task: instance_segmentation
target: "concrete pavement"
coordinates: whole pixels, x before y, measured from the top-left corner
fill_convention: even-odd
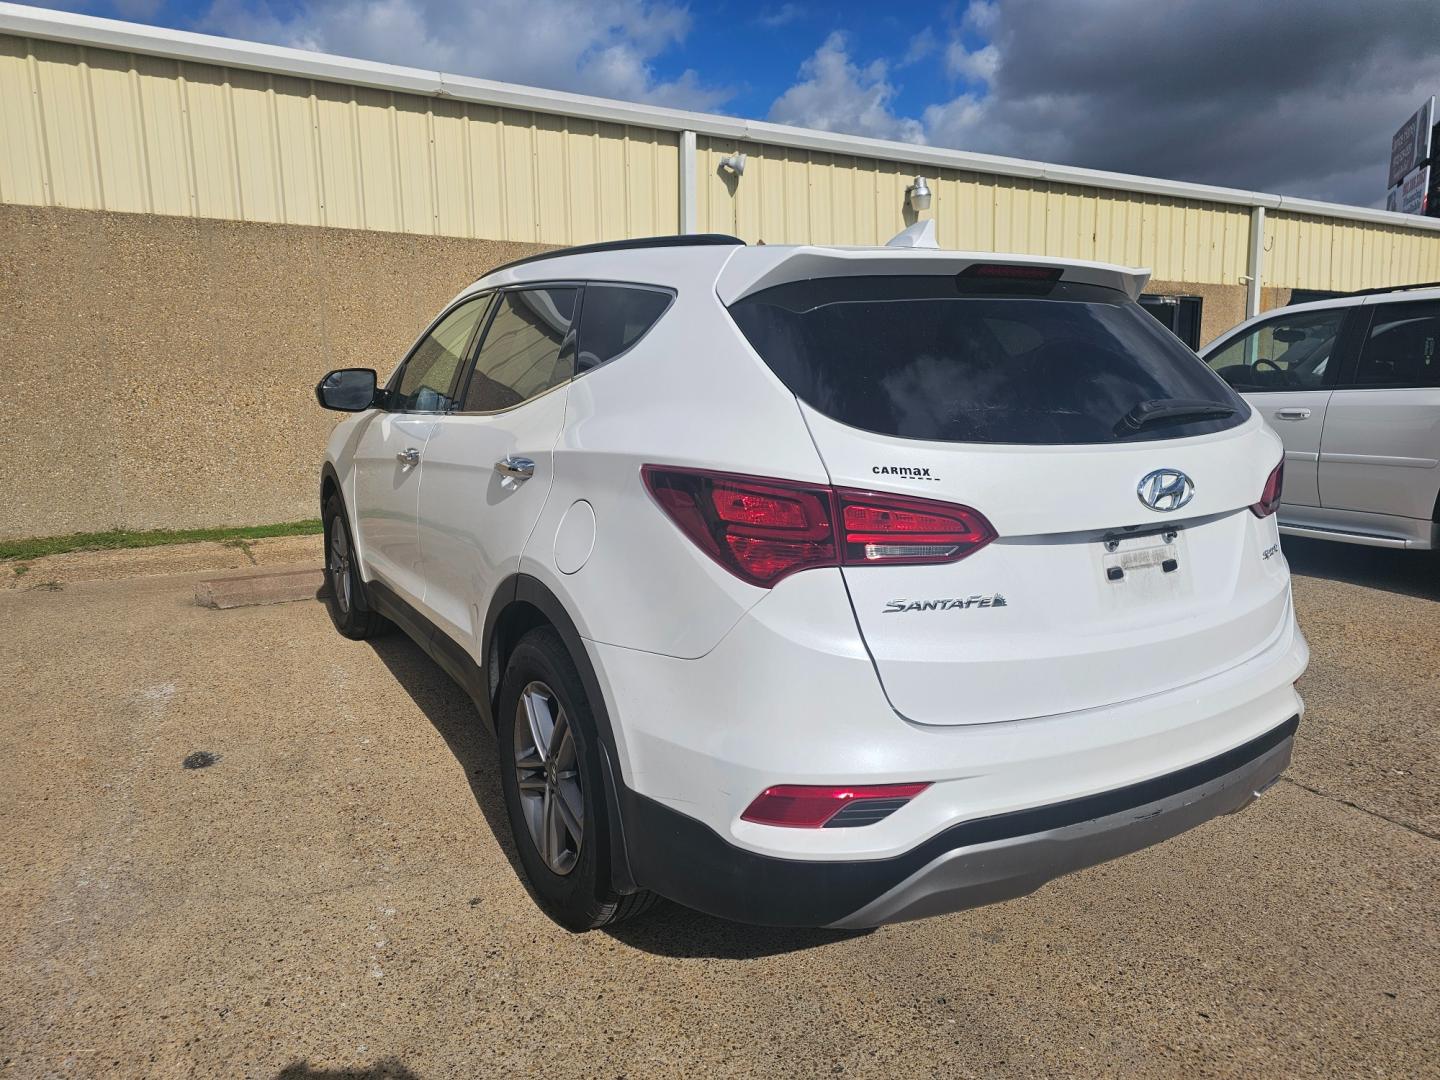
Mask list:
[[[1440,563],[1419,556],[1288,542],[1300,613],[1315,653],[1303,690],[1310,706],[1289,777],[1246,812],[1002,905],[858,935],[770,930],[728,924],[669,905],[615,931],[569,936],[531,904],[513,868],[489,736],[478,731],[466,696],[403,637],[359,644],[338,637],[317,602],[217,611],[194,606],[195,574],[21,586],[0,599],[0,890],[0,1076],[438,1077],[499,1075],[643,1076],[1436,1075],[1440,1028]],[[182,760],[200,749],[220,756],[209,768],[182,769]]]

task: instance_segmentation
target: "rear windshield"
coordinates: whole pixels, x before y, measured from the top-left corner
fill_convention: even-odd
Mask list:
[[[1198,435],[1233,427],[1248,417],[1248,407],[1220,378],[1137,304],[1116,290],[1064,282],[973,282],[950,276],[890,276],[810,279],[780,285],[743,298],[728,309],[749,342],[787,387],[807,404],[844,424],[885,435],[936,441],[1036,444],[1089,444]]]

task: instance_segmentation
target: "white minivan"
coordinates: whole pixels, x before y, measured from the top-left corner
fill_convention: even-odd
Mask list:
[[[1281,533],[1375,546],[1429,550],[1440,547],[1440,287],[1411,287],[1368,292],[1282,308],[1246,321],[1202,349],[1206,363],[1261,412],[1285,442],[1286,476],[1279,518]]]
[[[866,927],[1007,899],[1070,871],[1139,849],[1249,804],[1285,769],[1303,707],[1293,685],[1308,662],[1275,525],[1283,467],[1281,441],[1242,399],[1137,304],[1145,272],[1072,260],[917,249],[749,246],[729,237],[687,235],[554,251],[491,271],[448,304],[382,387],[370,369],[330,372],[316,389],[322,405],[354,413],[335,428],[320,476],[333,621],[353,639],[398,624],[466,687],[497,736],[499,769],[517,852],[538,901],[564,926],[584,930],[639,913],[658,895],[731,919],[779,925]]]

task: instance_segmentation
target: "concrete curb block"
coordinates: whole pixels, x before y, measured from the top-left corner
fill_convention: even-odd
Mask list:
[[[304,568],[283,571],[208,579],[197,584],[195,588],[195,602],[198,606],[219,609],[264,605],[314,599],[325,581],[322,568]]]

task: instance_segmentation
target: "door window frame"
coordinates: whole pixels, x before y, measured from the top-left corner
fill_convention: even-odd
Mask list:
[[[455,403],[450,410],[436,415],[457,416],[495,416],[511,412],[612,363],[631,352],[669,312],[679,294],[674,287],[647,282],[604,278],[588,279],[563,278],[528,281],[493,287],[466,297],[451,305],[437,317],[412,347],[411,354],[440,321],[466,301],[488,295],[490,305],[479,321],[470,341],[453,390],[452,399]],[[570,374],[568,378],[516,404],[497,410],[466,410],[461,408],[486,338],[500,307],[500,298],[507,293],[548,288],[571,288],[577,291],[575,312],[561,352],[570,351]],[[591,284],[656,292],[670,297],[670,302],[651,326],[624,350],[600,364],[582,371],[577,370],[579,337],[583,321],[586,296]],[[391,381],[398,386],[398,368]],[[409,359],[408,352],[401,369]]]
[[[426,410],[393,408],[388,403],[389,396],[398,389],[404,373],[414,355],[443,321],[460,308],[472,302],[483,302],[485,306],[470,333],[450,385],[450,401],[458,401],[455,392],[467,375],[482,333],[494,314],[496,290],[487,289],[464,295],[443,309],[426,327],[407,351],[385,386],[386,403],[383,411],[406,415],[446,415],[450,410]]]
[[[576,345],[583,306],[586,282],[572,279],[546,281],[529,281],[496,288],[492,294],[492,303],[477,329],[477,334],[471,344],[467,361],[462,365],[460,382],[453,399],[456,405],[444,415],[455,416],[494,416],[511,412],[570,384],[576,377]],[[464,402],[486,338],[500,308],[503,296],[510,293],[561,288],[574,289],[576,293],[576,304],[570,327],[561,345],[559,356],[563,358],[568,352],[570,360],[570,373],[568,377],[513,405],[494,410],[466,410],[460,407]]]

